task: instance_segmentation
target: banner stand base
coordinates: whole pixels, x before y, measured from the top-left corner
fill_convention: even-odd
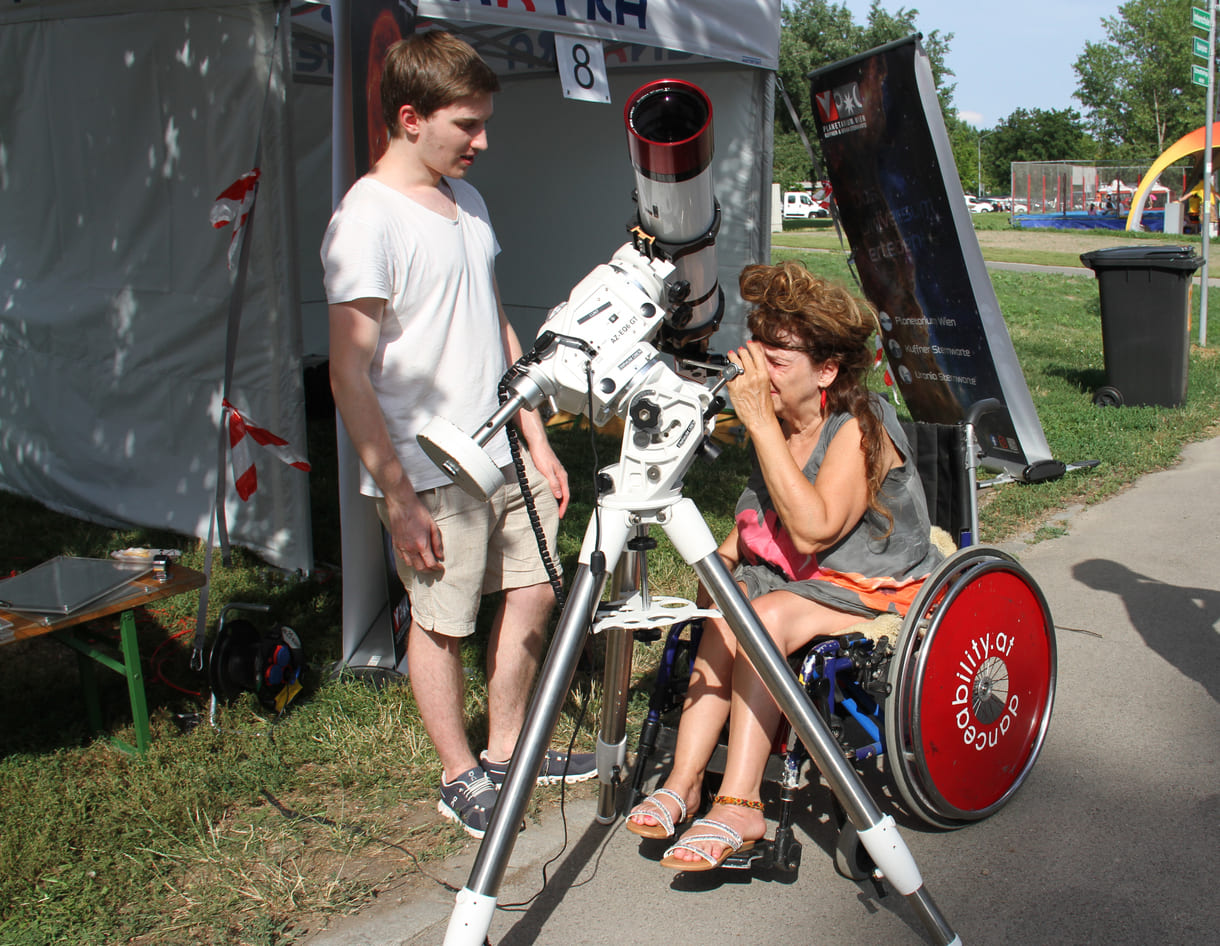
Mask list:
[[[359,642],[345,658],[333,664],[328,674],[328,679],[333,681],[344,675],[350,675],[368,681],[377,687],[393,682],[404,682],[408,676],[405,649],[402,658],[398,658],[388,605],[377,616]]]

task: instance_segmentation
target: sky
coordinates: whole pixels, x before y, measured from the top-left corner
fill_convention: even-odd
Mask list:
[[[1106,40],[1101,18],[1116,15],[1122,0],[1029,0],[1003,4],[979,0],[882,0],[882,8],[895,13],[899,8],[919,10],[915,23],[925,36],[933,30],[953,34],[947,63],[956,84],[953,100],[962,119],[980,129],[990,128],[1019,108],[1051,110],[1082,107],[1072,95],[1077,85],[1073,64],[1088,41],[1098,42]],[[841,0],[858,24],[866,23],[870,0]],[[1189,23],[1183,24],[1184,38],[1190,31]]]

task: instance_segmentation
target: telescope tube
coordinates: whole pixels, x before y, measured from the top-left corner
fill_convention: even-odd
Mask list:
[[[677,267],[673,280],[688,282],[690,289],[685,302],[668,321],[669,334],[681,344],[705,339],[715,331],[723,310],[723,295],[719,288],[714,244],[719,225],[719,208],[714,197],[710,169],[713,152],[712,105],[705,93],[692,83],[674,79],[662,79],[645,84],[634,92],[623,109],[630,157],[635,173],[639,226]]]

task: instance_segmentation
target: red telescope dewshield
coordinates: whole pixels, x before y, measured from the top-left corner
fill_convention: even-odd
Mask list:
[[[676,265],[675,282],[684,282],[690,287],[683,304],[676,307],[668,320],[667,336],[679,349],[704,340],[716,330],[724,308],[723,295],[719,288],[714,244],[721,219],[713,191],[710,168],[713,153],[712,104],[704,92],[694,84],[677,79],[663,79],[645,84],[634,92],[625,105],[624,114],[630,158],[635,172],[639,236]]]

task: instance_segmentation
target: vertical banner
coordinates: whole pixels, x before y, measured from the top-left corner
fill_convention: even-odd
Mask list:
[[[876,307],[892,375],[915,421],[954,424],[964,419],[974,404],[995,397],[1008,408],[979,422],[978,436],[986,464],[1024,479],[1028,469],[1052,458],[990,282],[957,174],[930,67],[916,35],[810,73],[811,93],[826,170],[865,296]]]
[[[383,155],[388,145],[389,133],[382,115],[380,93],[381,78],[385,56],[391,45],[414,32],[415,4],[409,0],[350,0],[351,98],[355,175],[362,176]]]
[[[359,493],[359,459],[337,413],[343,610],[343,657],[340,665],[354,673],[377,675],[405,671],[406,636],[409,626],[409,602],[395,569],[393,548],[377,517],[372,502]],[[392,44],[414,31],[415,5],[409,0],[336,0],[331,6],[335,41],[334,126],[332,198],[336,206],[352,183],[379,159],[387,147],[389,134],[380,108],[380,84],[384,56]]]

